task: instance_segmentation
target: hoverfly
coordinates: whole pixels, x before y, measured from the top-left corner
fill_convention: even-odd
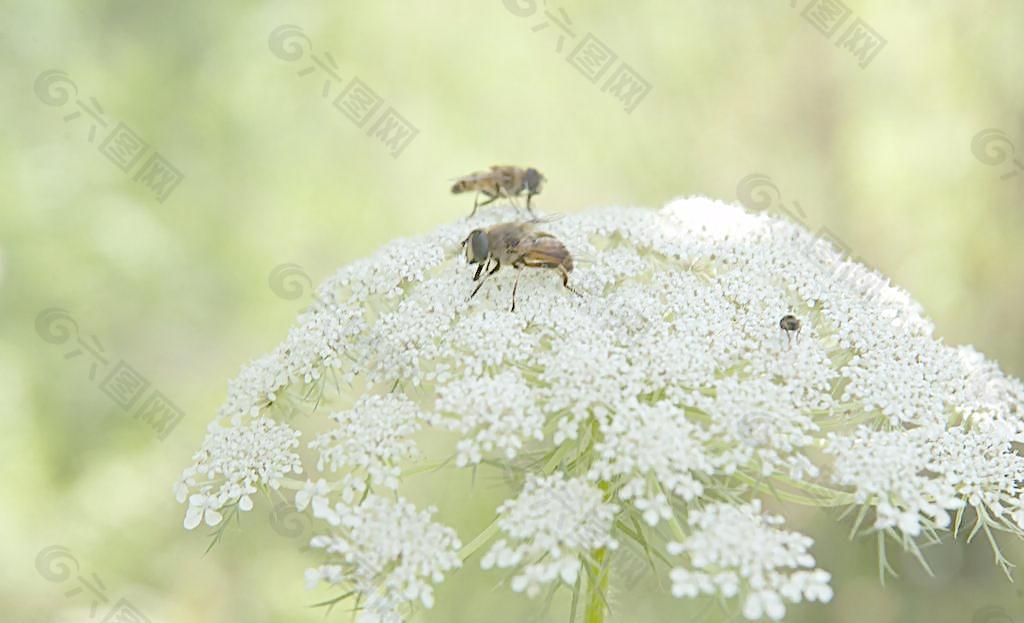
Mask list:
[[[532,216],[531,197],[540,193],[546,178],[535,168],[523,168],[507,165],[494,165],[487,171],[475,172],[456,179],[450,191],[454,194],[475,191],[474,208],[469,217],[474,216],[478,207],[489,204],[503,196],[511,198],[519,196],[525,191],[527,195],[526,204],[527,210]],[[479,202],[480,193],[489,198],[485,202]]]
[[[567,283],[574,266],[572,256],[563,243],[551,234],[536,229],[539,220],[521,222],[510,222],[473,230],[462,243],[468,264],[478,264],[473,280],[479,282],[469,298],[475,296],[487,279],[505,265],[509,265],[518,271],[512,293],[511,311],[515,311],[517,289],[523,268],[531,267],[557,270],[561,274],[563,286],[575,294],[580,294]]]

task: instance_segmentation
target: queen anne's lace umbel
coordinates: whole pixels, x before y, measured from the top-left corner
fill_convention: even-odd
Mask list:
[[[326,564],[306,571],[307,586],[311,588],[321,581],[352,586],[362,597],[366,611],[384,621],[401,620],[397,615],[403,604],[417,602],[430,609],[434,602],[432,583],[442,582],[445,574],[462,566],[456,551],[462,546],[453,529],[432,521],[433,507],[421,512],[400,497],[396,503],[378,495],[370,495],[357,506],[339,505],[337,512],[329,522],[332,526],[328,534],[314,536],[310,543],[311,547],[325,550]]]
[[[689,556],[693,570],[681,566],[671,571],[672,593],[678,597],[693,597],[703,593],[730,598],[738,594],[745,594],[742,611],[747,619],[759,619],[766,616],[774,620],[780,620],[785,614],[785,601],[798,602],[802,600],[828,602],[832,596],[829,573],[815,568],[815,560],[807,551],[813,541],[809,537],[774,527],[782,523],[782,517],[762,514],[759,500],[743,505],[715,504],[704,510],[691,511],[688,520],[694,531],[683,543],[670,543],[669,552]]]
[[[393,490],[399,488],[400,462],[417,457],[417,450],[411,436],[420,429],[423,417],[415,403],[397,394],[369,395],[360,398],[352,409],[331,414],[330,418],[336,425],[330,430],[317,436],[308,446],[320,452],[316,467],[319,472],[340,472],[349,476],[363,474],[373,484]]]
[[[498,540],[481,559],[482,568],[522,568],[521,572],[510,581],[512,590],[534,596],[540,592],[542,586],[558,579],[572,586],[578,578],[582,556],[602,548],[615,549],[619,545],[611,536],[611,526],[618,509],[615,505],[604,503],[602,491],[581,478],[565,479],[563,475],[558,474],[544,478],[529,475],[521,492],[515,499],[508,500],[498,508],[498,526],[508,538]]]
[[[856,525],[907,546],[940,530],[956,529],[970,507],[976,520],[971,533],[997,528],[1024,535],[1024,463],[1010,443],[1024,441],[1024,387],[971,348],[944,345],[919,307],[906,293],[789,222],[699,197],[675,201],[662,211],[610,208],[569,216],[540,226],[564,242],[576,261],[569,281],[581,296],[566,291],[552,270],[524,270],[515,313],[508,311],[515,270],[504,267],[469,301],[473,271],[461,256],[460,244],[471,230],[518,218],[511,207],[482,209],[478,217],[388,244],[373,256],[345,267],[320,287],[314,302],[275,350],[241,369],[203,445],[175,488],[179,501],[187,503],[185,526],[222,525],[227,514],[249,511],[257,491],[282,496],[323,526],[312,544],[323,559],[306,574],[311,584],[327,583],[359,597],[359,607],[383,620],[401,618],[415,605],[431,607],[434,585],[478,551],[484,567],[506,570],[511,588],[531,595],[554,587],[587,585],[588,595],[604,598],[603,578],[617,579],[611,549],[628,540],[670,578],[677,597],[723,597],[747,618],[781,618],[789,604],[830,599],[829,574],[815,567],[808,538],[780,527],[781,518],[762,513],[758,497],[772,495],[809,504],[853,505]],[[517,485],[491,525],[463,549],[455,532],[397,495],[406,481],[458,469],[502,469]],[[799,335],[784,334],[778,320],[788,313],[802,321]],[[665,534],[673,535],[671,566]]]
[[[174,486],[178,502],[190,501],[184,524],[187,529],[195,528],[203,517],[208,525],[217,525],[221,519],[220,508],[235,504],[242,512],[253,509],[252,496],[260,486],[275,490],[279,488],[282,478],[291,473],[298,474],[303,470],[300,459],[295,450],[298,446],[300,433],[283,424],[261,416],[244,425],[224,428],[215,422],[211,425],[202,449],[194,456],[195,464],[184,471],[182,479]],[[188,495],[197,488],[200,493]]]

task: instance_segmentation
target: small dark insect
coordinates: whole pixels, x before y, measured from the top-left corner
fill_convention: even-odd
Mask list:
[[[546,179],[536,168],[523,168],[507,165],[494,165],[487,171],[472,173],[457,179],[451,189],[452,194],[458,194],[466,192],[476,192],[473,210],[470,217],[474,216],[478,207],[489,204],[503,196],[511,198],[521,195],[525,190],[527,194],[526,207],[528,212],[533,215],[531,204],[532,196],[541,193],[543,183]],[[485,202],[479,203],[480,193],[489,198]]]
[[[535,229],[536,221],[503,223],[489,228],[473,230],[461,244],[465,248],[467,263],[478,265],[473,281],[480,281],[469,297],[474,297],[488,278],[499,270],[503,264],[509,264],[518,271],[512,293],[511,311],[515,311],[517,287],[524,267],[555,269],[560,273],[564,287],[575,294],[580,295],[567,283],[574,266],[572,258],[564,244],[552,235]]]
[[[795,333],[798,338],[802,327],[801,321],[793,315],[787,314],[782,317],[779,322],[780,328],[786,333],[787,339],[787,344],[790,344],[791,338],[791,334]]]

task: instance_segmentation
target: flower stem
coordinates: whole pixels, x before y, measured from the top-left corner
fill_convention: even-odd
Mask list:
[[[608,590],[610,571],[610,564],[605,563],[608,555],[607,549],[603,547],[594,552],[593,560],[586,563],[588,567],[588,596],[583,623],[603,623],[607,606],[606,598]],[[594,420],[591,431],[594,439],[598,440],[602,436],[598,423]],[[598,486],[607,498],[610,487],[608,482],[603,480],[598,483]]]
[[[584,623],[605,623],[606,598],[610,573],[610,567],[604,563],[607,555],[605,547],[596,551],[593,562],[588,564],[590,568],[588,590],[588,599],[584,619]]]

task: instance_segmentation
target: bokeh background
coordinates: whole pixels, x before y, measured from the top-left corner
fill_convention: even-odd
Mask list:
[[[1018,0],[912,2],[871,0],[608,2],[510,0],[295,3],[182,0],[171,2],[5,0],[0,6],[0,456],[0,618],[5,621],[96,622],[122,597],[155,622],[325,620],[301,585],[303,523],[273,526],[265,502],[205,557],[206,537],[185,531],[170,486],[188,461],[240,364],[273,348],[310,297],[310,286],[394,237],[415,234],[466,215],[472,199],[448,195],[449,178],[496,163],[533,164],[549,177],[538,207],[563,213],[606,204],[660,205],[677,195],[699,194],[735,201],[739,182],[757,173],[776,189],[772,209],[787,208],[913,293],[950,343],[972,343],[1016,376],[1024,375],[1024,172],[1012,157],[1024,158],[1024,59],[1020,52],[1024,5]],[[909,559],[895,557],[899,579],[880,586],[873,542],[855,540],[826,511],[789,512],[793,523],[816,538],[815,554],[838,588],[833,605],[792,607],[793,621],[1024,621],[1024,594],[995,568],[986,542],[928,548],[934,578]],[[565,593],[547,607],[500,588],[471,561],[467,571],[444,583],[426,621],[565,621]],[[110,398],[101,381],[122,361],[185,414],[165,439]],[[671,599],[651,578],[612,590],[612,621],[717,620],[722,612]],[[416,485],[440,499],[448,520],[467,530],[484,527],[507,490],[499,478]],[[887,42],[869,62],[843,44],[844,31],[858,19]],[[78,327],[65,341],[43,339],[34,327],[40,312],[64,308]],[[622,62],[651,87],[641,101],[602,88]],[[59,544],[77,565],[66,581],[36,570],[39,551]],[[412,140],[391,143],[373,133],[390,108],[417,130]],[[170,193],[141,173],[155,152],[184,176]],[[595,40],[616,60],[594,83],[578,65]],[[361,127],[332,104],[347,86],[349,104],[382,103]],[[823,3],[848,8],[847,20],[834,33],[814,18]],[[287,48],[267,43],[272,30],[292,24]],[[289,286],[272,286],[271,273],[288,264]],[[1010,559],[1024,562],[1024,547],[1005,543]],[[55,82],[40,90],[40,75],[52,69]],[[104,586],[93,593],[78,577]],[[102,346],[106,365],[89,354]],[[326,620],[349,620],[336,610]]]

